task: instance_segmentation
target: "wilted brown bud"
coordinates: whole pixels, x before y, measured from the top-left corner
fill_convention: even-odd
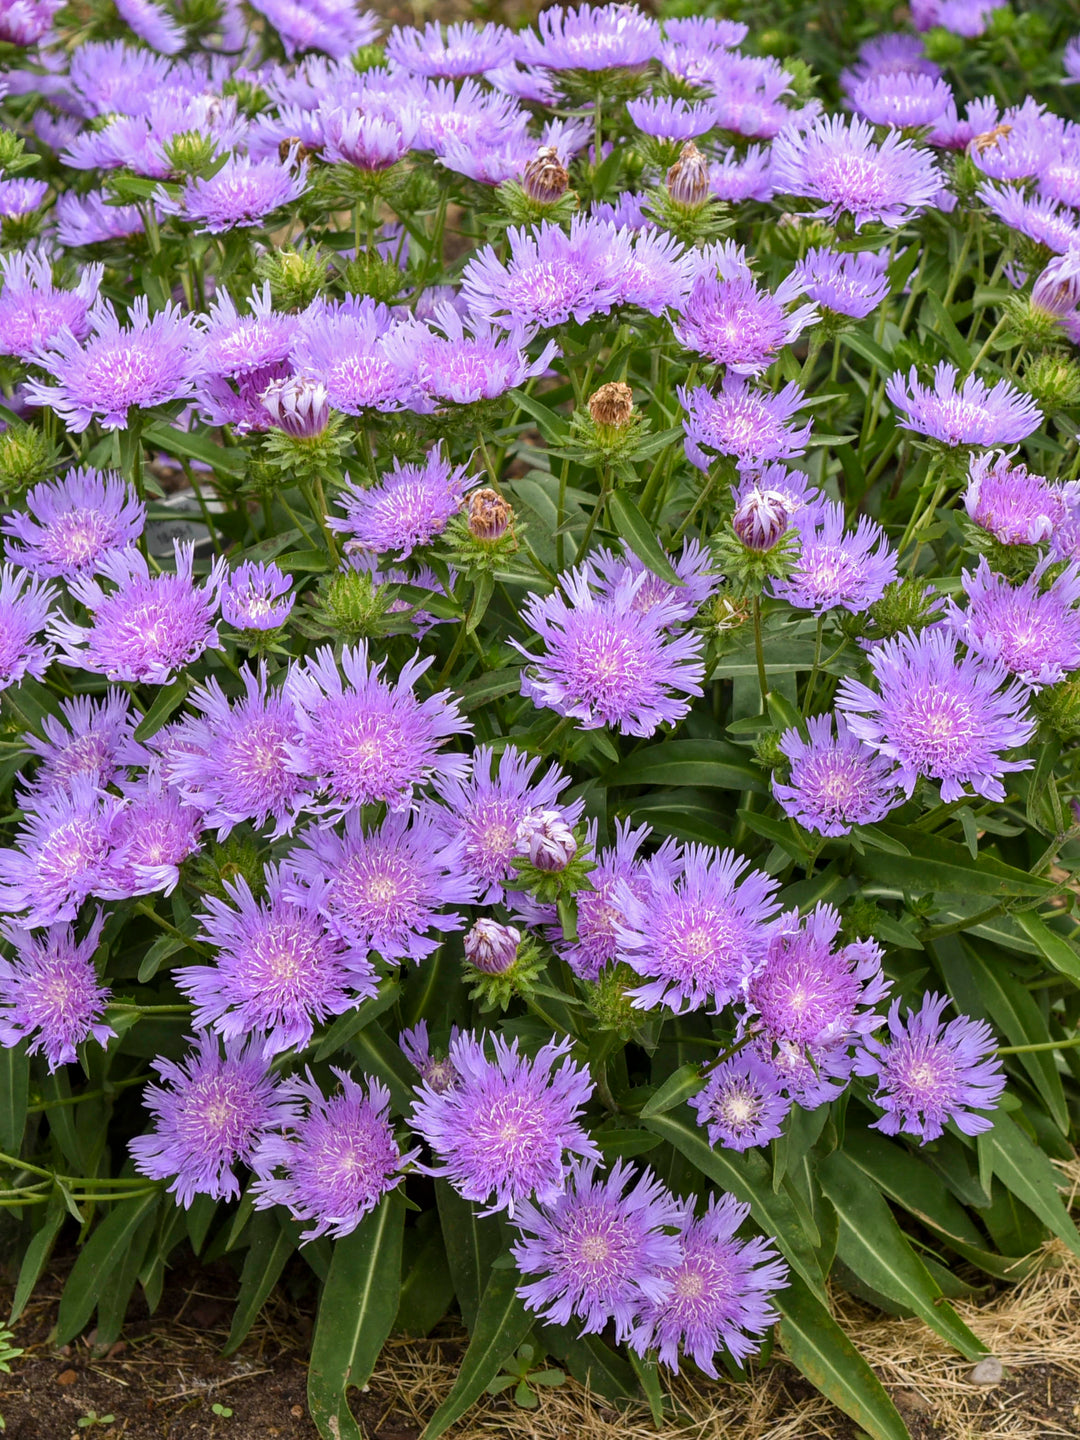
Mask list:
[[[566,193],[569,183],[569,176],[554,147],[542,146],[524,168],[522,179],[522,188],[529,200],[542,205],[554,204]]]
[[[1011,133],[1012,125],[1005,123],[1001,123],[990,130],[974,137],[970,143],[972,149],[981,154],[998,147],[1001,140]]]
[[[630,423],[634,409],[632,388],[623,382],[609,382],[599,387],[588,400],[588,406],[591,417],[596,425],[622,430]]]
[[[492,489],[486,488],[471,492],[468,505],[468,530],[474,538],[485,541],[494,541],[500,539],[506,531],[513,518],[512,509],[505,499]]]
[[[287,163],[291,166],[298,166],[312,153],[296,135],[281,140],[278,147],[279,159],[283,164]]]
[[[666,181],[669,197],[677,204],[690,208],[702,206],[709,197],[709,170],[707,158],[691,140],[682,146],[679,158],[667,173]]]

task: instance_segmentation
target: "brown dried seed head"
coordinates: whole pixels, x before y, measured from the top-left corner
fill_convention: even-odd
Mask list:
[[[468,529],[475,538],[487,541],[497,540],[505,533],[513,518],[513,511],[505,499],[492,489],[486,488],[475,491],[470,495],[468,505]]]
[[[524,168],[522,179],[522,187],[527,197],[535,203],[546,205],[554,204],[566,193],[569,183],[569,176],[554,147],[542,146]]]
[[[595,424],[617,429],[623,429],[629,424],[634,411],[633,394],[631,387],[623,382],[609,382],[599,387],[589,399],[588,406],[591,417]]]

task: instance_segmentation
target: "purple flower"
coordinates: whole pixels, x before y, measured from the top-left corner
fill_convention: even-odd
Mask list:
[[[849,834],[855,825],[875,825],[901,802],[891,761],[853,736],[842,713],[835,714],[835,739],[832,714],[810,716],[806,722],[809,739],[805,740],[797,729],[786,730],[779,739],[780,750],[791,762],[789,784],[773,778],[773,792],[782,809],[807,829],[830,838]]]
[[[0,353],[29,358],[41,347],[49,344],[58,333],[66,328],[79,340],[85,339],[90,327],[88,313],[97,298],[103,271],[101,264],[85,266],[74,289],[61,289],[53,284],[51,262],[44,254],[25,251],[16,251],[0,258]]]
[[[999,445],[1016,443],[1038,429],[1043,419],[1042,412],[1031,397],[1022,393],[1006,379],[1000,379],[991,388],[977,376],[970,375],[957,390],[958,370],[943,360],[935,367],[933,387],[920,385],[916,369],[913,365],[906,380],[902,371],[894,372],[886,384],[886,395],[903,417],[898,422],[901,427],[933,438],[947,445]]]
[[[339,499],[346,518],[328,517],[331,529],[350,536],[362,545],[379,553],[396,550],[398,559],[407,559],[415,547],[428,545],[445,530],[447,523],[463,506],[465,493],[476,481],[466,475],[466,465],[453,467],[440,442],[428,452],[423,465],[404,465],[394,456],[392,471],[387,472],[371,487],[352,482],[342,489]]]
[[[415,142],[421,118],[418,112],[405,108],[396,115],[366,114],[334,105],[321,107],[319,114],[324,138],[323,157],[327,161],[351,166],[364,171],[385,170],[403,159]]]
[[[806,293],[825,310],[856,319],[866,318],[889,294],[890,286],[886,271],[888,254],[869,251],[850,253],[838,253],[825,248],[812,248],[795,267]]]
[[[935,78],[941,74],[940,66],[925,56],[924,43],[918,36],[901,33],[886,33],[873,37],[859,45],[857,63],[840,73],[840,86],[845,95],[849,95],[862,82],[876,75],[919,74]]]
[[[627,886],[620,896],[627,920],[618,930],[620,956],[648,983],[629,993],[638,1007],[645,1008],[663,1004],[680,1013],[710,1004],[716,1012],[744,995],[747,981],[767,955],[771,920],[778,908],[774,897],[779,883],[759,870],[748,871],[749,861],[731,851],[691,844],[684,849],[679,867],[668,857],[644,866],[650,886],[643,896]]]
[[[203,586],[196,586],[193,577],[193,543],[174,542],[176,572],[151,575],[146,558],[132,548],[112,552],[101,557],[96,570],[115,587],[106,593],[99,580],[85,576],[71,582],[70,591],[92,614],[89,628],[60,617],[54,619],[50,630],[60,646],[67,665],[106,675],[108,679],[162,685],[210,648],[221,649],[214,618],[225,562],[216,562]]]
[[[957,35],[969,38],[976,38],[984,34],[989,16],[993,11],[1007,4],[1007,0],[915,0],[911,7],[912,20],[917,30],[923,31],[939,26]]]
[[[965,1135],[976,1135],[991,1129],[994,1123],[985,1115],[972,1112],[993,1109],[1005,1087],[1006,1079],[989,1024],[962,1015],[943,1025],[941,1016],[950,1002],[947,996],[927,993],[918,1011],[908,1010],[903,1021],[900,1017],[900,1000],[896,998],[888,1014],[888,1039],[867,1038],[856,1058],[855,1073],[876,1079],[877,1087],[870,1099],[886,1112],[873,1126],[890,1135],[903,1133],[917,1136],[923,1145],[940,1137],[949,1120]]]
[[[520,930],[515,927],[504,925],[488,917],[480,917],[464,937],[464,948],[466,960],[476,969],[486,974],[497,975],[505,973],[515,963],[522,938]]]
[[[1080,568],[1071,564],[1047,586],[1043,581],[1050,559],[1044,559],[1025,582],[1016,586],[991,570],[984,556],[974,574],[964,571],[963,586],[969,602],[965,610],[950,600],[948,619],[956,636],[973,652],[1003,665],[1007,671],[1034,689],[1057,683],[1080,666],[1080,611],[1075,606],[1080,597]]]
[[[742,509],[752,507],[761,513],[754,522],[758,529],[758,540],[763,542],[787,516],[786,528],[812,528],[828,503],[822,491],[809,483],[809,476],[801,470],[788,470],[783,464],[775,462],[748,471],[731,491],[735,507],[733,522]],[[751,545],[751,540],[744,534],[739,534],[745,544]],[[750,519],[747,515],[746,528],[750,527]]]
[[[12,848],[0,849],[0,905],[7,916],[25,912],[22,922],[26,929],[75,919],[83,902],[98,889],[108,853],[111,824],[120,802],[116,797],[102,793],[86,776],[75,776],[67,789],[34,796],[34,809],[24,809],[24,819]]]
[[[201,816],[197,810],[185,804],[151,772],[149,776],[128,788],[125,802],[114,815],[109,832],[109,849],[95,893],[107,899],[125,899],[158,891],[169,895],[179,882],[179,866],[200,848]]]
[[[616,68],[640,68],[658,55],[661,41],[659,27],[655,20],[628,4],[611,4],[596,7],[582,3],[578,8],[544,10],[540,13],[536,22],[539,35],[527,30],[517,36],[516,58],[523,63],[553,70],[582,70],[593,72]]]
[[[1047,540],[1066,521],[1066,499],[1062,488],[1041,476],[1030,473],[1023,463],[1013,463],[1011,457],[1003,453],[991,452],[969,458],[969,479],[964,501],[967,513],[974,522],[1000,542],[1007,545],[1034,545]]]
[[[747,200],[769,201],[774,193],[772,173],[771,148],[753,145],[744,150],[732,148],[715,157],[710,165],[709,184],[711,193],[720,200],[735,203]]]
[[[41,757],[31,788],[33,795],[66,792],[80,775],[95,788],[104,790],[116,777],[121,767],[123,753],[132,737],[137,718],[132,713],[128,698],[122,691],[110,689],[100,701],[84,695],[60,702],[61,716],[44,715],[41,722],[44,739],[27,732],[22,738],[22,744]]]
[[[51,407],[58,412],[69,429],[77,433],[85,430],[96,417],[104,429],[126,428],[131,407],[145,410],[192,394],[189,351],[192,343],[192,318],[181,315],[177,306],[169,304],[151,319],[146,295],[138,295],[132,303],[129,327],[122,326],[110,301],[99,301],[90,312],[91,337],[83,343],[68,331],[59,332],[48,347],[38,349],[33,359],[58,383],[51,385],[34,379],[27,382],[27,398],[30,404]]]
[[[518,853],[517,836],[522,822],[530,815],[555,809],[570,780],[554,765],[537,778],[540,757],[528,757],[511,744],[499,756],[497,770],[492,776],[493,750],[487,746],[477,747],[467,774],[436,778],[435,787],[444,805],[431,811],[432,819],[460,851],[460,865],[476,881],[483,905],[501,902],[505,897],[505,883],[515,875],[513,860]],[[578,800],[561,812],[570,826],[577,824],[584,803]]]
[[[308,439],[321,434],[327,429],[330,416],[329,397],[326,387],[320,382],[301,376],[272,379],[258,399],[275,427],[296,438]]]
[[[465,405],[496,398],[545,372],[559,352],[554,342],[548,342],[536,360],[531,362],[523,348],[524,334],[494,329],[483,320],[465,320],[451,304],[439,304],[431,322],[400,326],[386,338],[385,351],[398,361],[403,372],[412,369],[418,389],[431,400]]]
[[[155,1179],[173,1179],[168,1188],[182,1207],[189,1208],[198,1194],[205,1194],[216,1200],[239,1198],[240,1186],[232,1167],[238,1162],[250,1164],[260,1137],[266,1129],[283,1123],[289,1113],[283,1091],[266,1067],[255,1044],[227,1043],[223,1057],[216,1037],[204,1032],[195,1041],[196,1047],[180,1064],[161,1057],[151,1062],[166,1084],[147,1086],[143,1102],[156,1119],[152,1132],[132,1139],[129,1147],[137,1172]]]
[[[164,55],[174,55],[182,50],[186,42],[184,29],[163,7],[150,0],[115,0],[119,18],[153,49]]]
[[[274,562],[258,562],[246,561],[227,573],[223,581],[221,592],[221,614],[226,623],[239,630],[256,631],[269,631],[284,625],[293,609],[294,598],[290,593],[293,576],[284,574]]]
[[[144,218],[136,205],[116,206],[109,204],[103,190],[92,190],[82,195],[68,190],[58,195],[53,214],[56,222],[56,237],[65,248],[80,247],[142,233],[144,229]]]
[[[765,1237],[737,1240],[734,1235],[751,1208],[726,1194],[710,1197],[705,1213],[695,1220],[688,1206],[681,1238],[682,1256],[678,1264],[662,1274],[670,1286],[665,1300],[646,1302],[629,1343],[641,1355],[658,1348],[660,1361],[678,1372],[680,1349],[709,1377],[717,1378],[716,1355],[723,1348],[738,1362],[752,1354],[778,1317],[770,1302],[773,1294],[786,1285],[787,1269]]]
[[[0,1003],[0,1044],[8,1048],[28,1039],[27,1054],[44,1053],[51,1074],[60,1065],[77,1061],[77,1047],[92,1037],[104,1047],[115,1034],[102,1018],[111,991],[98,983],[93,957],[98,947],[105,916],[98,912],[81,942],[76,940],[72,925],[55,925],[36,935],[13,924],[0,924],[0,931],[17,951],[11,962],[0,957],[0,979],[5,993]]]
[[[877,143],[872,128],[863,119],[824,115],[805,131],[790,125],[777,136],[772,149],[773,184],[779,192],[821,201],[813,215],[833,220],[846,213],[852,215],[856,229],[871,221],[893,229],[904,223],[910,214],[931,204],[941,187],[942,176],[929,152],[921,149],[892,131]]]
[[[227,291],[220,291],[212,302],[204,326],[195,339],[193,356],[194,366],[201,375],[236,377],[287,361],[296,335],[297,321],[296,316],[276,312],[273,307],[269,284],[265,283],[261,292],[254,288],[249,298],[250,311],[241,313]]]
[[[686,415],[684,422],[686,453],[692,464],[706,472],[711,466],[706,450],[734,457],[741,468],[759,467],[765,462],[798,455],[804,451],[812,429],[810,420],[800,429],[788,423],[804,402],[804,392],[796,383],[790,382],[776,394],[753,389],[741,375],[725,375],[717,395],[704,386],[695,388],[677,387],[677,393]]]
[[[732,516],[732,529],[747,549],[763,553],[772,549],[790,529],[792,516],[783,493],[752,483],[738,500]]]
[[[800,529],[801,551],[788,578],[771,580],[771,593],[799,608],[822,614],[838,606],[852,613],[864,612],[881,597],[888,585],[896,578],[897,558],[881,526],[863,516],[854,532],[846,532],[843,504],[828,504],[820,515],[810,517]]]
[[[413,1027],[402,1031],[398,1038],[400,1048],[425,1083],[436,1093],[440,1093],[456,1084],[459,1077],[448,1057],[444,1055],[434,1056],[429,1043],[427,1022],[422,1019]],[[459,1033],[457,1026],[451,1028],[451,1044],[456,1040]]]
[[[210,177],[195,176],[186,180],[175,198],[162,189],[155,194],[155,202],[161,213],[177,216],[190,223],[195,223],[200,231],[216,234],[236,228],[262,225],[273,212],[296,201],[307,188],[308,174],[306,162],[294,167],[275,159],[253,159],[245,155],[233,155]]]
[[[293,362],[305,378],[322,383],[331,407],[356,416],[366,409],[390,412],[412,404],[416,389],[411,364],[406,370],[387,353],[382,339],[393,323],[385,306],[376,305],[368,296],[334,306],[318,301],[303,315],[293,353]]]
[[[461,869],[459,849],[449,844],[430,818],[423,814],[392,813],[370,833],[363,830],[358,809],[345,816],[344,835],[329,827],[311,827],[305,832],[304,843],[290,854],[288,864],[292,885],[300,895],[317,905],[332,931],[355,949],[370,947],[391,964],[407,959],[418,963],[436,950],[444,935],[463,928],[464,915],[446,906],[462,907],[475,901],[475,884]]]
[[[395,66],[414,74],[435,78],[459,78],[478,75],[511,63],[516,56],[517,44],[515,36],[504,26],[487,23],[481,26],[465,22],[454,23],[444,27],[436,22],[429,22],[422,30],[411,26],[394,26],[385,43],[387,59]]]
[[[266,18],[281,38],[287,56],[291,59],[300,51],[314,50],[321,51],[337,59],[344,59],[378,38],[379,22],[374,12],[358,9],[356,0],[252,0],[252,7]]]
[[[898,128],[919,128],[932,125],[944,115],[953,99],[950,87],[944,80],[927,74],[902,71],[883,73],[879,71],[857,84],[851,92],[852,105],[858,114],[873,124]]]
[[[28,48],[42,38],[50,28],[55,14],[62,8],[63,0],[6,0],[0,11],[0,41]]]
[[[520,823],[516,837],[517,853],[527,859],[530,865],[537,869],[548,872],[558,872],[566,869],[577,853],[577,842],[572,829],[558,809],[528,813]]]
[[[698,258],[694,250],[685,248],[672,234],[651,226],[638,229],[623,265],[616,295],[616,304],[634,305],[654,315],[659,315],[670,307],[682,307],[691,288]]]
[[[636,899],[646,902],[651,883],[650,876],[672,863],[677,853],[676,841],[667,839],[648,865],[638,852],[652,832],[646,824],[632,830],[629,820],[616,821],[616,844],[599,852],[595,869],[589,873],[590,888],[576,893],[577,919],[577,938],[572,942],[564,941],[560,925],[555,941],[556,947],[577,975],[588,980],[596,980],[603,969],[618,959],[620,931],[626,927],[627,919],[622,897],[624,884]],[[588,842],[595,846],[596,828],[594,823],[589,826]]]
[[[785,1094],[784,1084],[773,1067],[749,1050],[744,1050],[710,1069],[705,1087],[688,1101],[696,1112],[697,1124],[708,1129],[709,1144],[742,1152],[753,1147],[763,1146],[783,1135],[782,1125],[790,1111],[792,1102]]]
[[[51,606],[56,596],[56,587],[25,571],[4,563],[0,568],[0,691],[19,683],[28,674],[39,680],[43,678],[55,652],[51,645],[41,643],[38,637],[51,617]]]
[[[517,1208],[514,1223],[520,1235],[511,1252],[521,1275],[542,1277],[517,1287],[526,1307],[553,1324],[568,1325],[574,1318],[584,1322],[581,1334],[599,1333],[611,1319],[615,1321],[615,1339],[620,1343],[627,1338],[643,1301],[662,1302],[667,1296],[671,1283],[660,1274],[678,1265],[681,1254],[680,1239],[664,1231],[679,1225],[683,1208],[652,1173],[619,1160],[607,1175],[597,1179],[594,1161],[573,1161],[565,1190],[555,1200],[537,1207],[524,1200]]]
[[[684,541],[681,553],[669,559],[682,584],[678,586],[665,581],[646,568],[635,554],[617,555],[604,548],[591,552],[588,563],[593,571],[591,582],[601,595],[614,596],[628,579],[632,583],[642,577],[631,601],[632,609],[645,614],[658,605],[663,605],[672,625],[693,619],[700,607],[717,587],[720,577],[713,571],[711,554],[694,538]]]
[[[990,210],[1010,228],[1052,251],[1063,254],[1080,245],[1080,217],[1075,210],[1060,206],[1056,202],[1043,198],[1028,199],[1022,190],[1010,185],[1002,189],[985,183],[976,193]]]
[[[357,805],[386,802],[393,811],[409,807],[415,788],[433,776],[463,776],[468,762],[463,755],[442,750],[448,736],[471,733],[471,724],[460,715],[458,702],[449,691],[439,691],[419,701],[413,687],[435,657],[408,660],[394,684],[382,678],[386,661],[370,664],[366,642],[341,652],[344,683],[329,646],[320,648],[314,657],[290,668],[283,691],[295,706],[300,740],[291,753],[298,772],[316,778],[329,797],[326,808],[342,814]]]
[[[663,600],[644,611],[634,608],[635,596],[644,583],[644,575],[626,575],[608,595],[598,594],[592,586],[593,573],[587,564],[559,577],[561,589],[546,597],[532,594],[523,606],[522,617],[544,642],[545,651],[537,658],[515,640],[510,641],[530,662],[522,672],[521,692],[539,706],[578,720],[585,730],[617,725],[621,733],[649,737],[662,724],[679,721],[689,710],[689,702],[675,696],[702,694],[701,637],[690,633],[672,635],[669,629],[679,617]]]
[[[355,950],[328,930],[310,896],[284,894],[279,868],[273,865],[266,866],[266,899],[257,902],[243,876],[224,885],[232,904],[207,895],[200,936],[219,951],[213,965],[185,967],[177,973],[177,985],[194,1003],[193,1023],[200,1029],[211,1027],[227,1040],[245,1036],[263,1036],[263,1059],[294,1047],[302,1050],[311,1040],[314,1026],[354,1008],[378,992],[378,977],[365,952]]]
[[[896,763],[896,782],[910,797],[920,776],[941,782],[941,798],[946,804],[964,797],[966,784],[986,798],[1002,802],[1006,793],[1001,776],[1031,767],[1032,759],[1006,760],[1001,752],[1027,744],[1036,728],[1027,711],[1028,689],[1011,678],[1002,664],[974,656],[958,657],[956,637],[933,628],[917,634],[907,632],[883,643],[868,655],[879,692],[851,678],[842,679],[836,701],[854,735]]]
[[[482,1032],[479,1038],[468,1032],[451,1041],[449,1059],[459,1077],[455,1086],[438,1092],[426,1082],[420,1087],[409,1123],[430,1146],[443,1165],[429,1168],[427,1173],[445,1177],[464,1199],[491,1205],[487,1213],[506,1209],[513,1218],[517,1203],[533,1199],[542,1204],[552,1204],[564,1191],[568,1170],[564,1152],[598,1161],[601,1153],[580,1123],[580,1115],[594,1088],[587,1070],[564,1058],[571,1046],[570,1040],[546,1043],[531,1060],[519,1054],[518,1042]],[[490,1037],[495,1059],[487,1060],[484,1041]]]
[[[709,102],[691,103],[679,98],[649,96],[627,102],[626,108],[636,128],[644,134],[669,140],[682,141],[699,138],[715,126],[715,107]]]
[[[813,304],[787,308],[802,292],[801,278],[794,272],[773,292],[758,288],[741,252],[728,274],[703,273],[698,276],[673,328],[676,338],[686,347],[699,352],[736,374],[758,374],[773,362],[783,347],[793,342],[819,316]]]
[[[306,1078],[294,1075],[281,1089],[291,1101],[307,1107],[303,1114],[296,1110],[287,1120],[284,1134],[263,1134],[251,1163],[259,1177],[252,1190],[257,1210],[283,1204],[295,1219],[311,1224],[301,1237],[306,1242],[327,1233],[335,1240],[350,1234],[385,1195],[396,1187],[418,1151],[402,1154],[389,1119],[390,1093],[378,1080],[367,1077],[367,1091],[343,1070],[331,1067],[341,1086],[340,1092],[325,1097],[308,1069]]]
[[[16,179],[0,180],[0,218],[19,218],[34,212],[43,204],[48,193],[48,182],[21,177]]]
[[[61,479],[38,484],[25,495],[26,512],[10,511],[0,527],[8,540],[5,551],[10,559],[37,575],[75,579],[95,570],[103,558],[130,547],[142,534],[147,509],[117,472],[79,468],[69,470]]]

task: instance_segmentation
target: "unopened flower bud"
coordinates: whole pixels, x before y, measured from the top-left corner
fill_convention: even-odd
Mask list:
[[[557,150],[551,146],[542,146],[524,168],[522,176],[522,189],[529,200],[540,205],[553,205],[566,193],[569,183],[569,174],[561,162]]]
[[[786,497],[778,491],[754,486],[737,506],[732,521],[733,529],[741,541],[750,549],[764,552],[772,549],[789,528],[791,516]]]
[[[668,194],[673,202],[688,209],[702,206],[709,197],[709,169],[706,157],[691,140],[683,145],[679,158],[668,171],[666,181]]]
[[[319,382],[295,376],[288,379],[272,381],[259,398],[278,428],[299,439],[311,438],[324,432],[329,422],[329,405],[327,389]]]
[[[464,946],[466,957],[475,968],[489,974],[502,974],[512,966],[516,958],[521,941],[521,933],[515,928],[484,917],[478,919],[465,937]]]
[[[526,817],[519,826],[516,839],[518,853],[525,856],[536,869],[553,872],[565,870],[577,853],[577,842],[572,830],[558,811],[546,810]]]
[[[630,424],[634,410],[633,393],[630,386],[622,382],[609,382],[599,387],[588,400],[588,407],[592,419],[597,426],[618,430],[624,429]]]
[[[1068,356],[1054,351],[1035,356],[1025,369],[1021,382],[1023,389],[1033,397],[1044,411],[1070,408],[1080,403],[1080,366]]]
[[[467,522],[469,533],[476,539],[483,541],[496,541],[504,535],[513,518],[513,511],[507,501],[493,489],[485,488],[471,492],[468,501],[468,517]]]
[[[1034,282],[1031,294],[1031,302],[1034,307],[1059,318],[1072,314],[1080,303],[1080,258],[1073,252],[1053,257]]]

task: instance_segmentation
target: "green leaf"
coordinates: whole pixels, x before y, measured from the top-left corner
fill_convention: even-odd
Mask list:
[[[520,691],[521,677],[521,670],[518,665],[489,672],[474,680],[457,687],[456,692],[460,699],[462,711],[469,712],[489,702]]]
[[[567,421],[534,397],[519,389],[510,392],[510,398],[515,405],[535,420],[542,435],[549,443],[557,445],[564,442],[569,432]]]
[[[764,793],[767,787],[761,771],[748,757],[745,750],[723,741],[705,740],[677,740],[649,747],[633,755],[603,777],[603,783],[609,786],[638,785],[691,786]]]
[[[245,450],[238,448],[226,449],[216,444],[207,436],[196,431],[175,429],[163,423],[155,422],[142,430],[142,440],[147,447],[158,449],[172,456],[202,461],[217,473],[239,478],[247,473],[249,457]]]
[[[987,854],[982,854],[974,862],[964,846],[912,828],[882,823],[877,828],[884,834],[902,843],[910,853],[905,856],[877,851],[854,857],[856,870],[865,878],[895,893],[925,894],[929,883],[938,892],[986,896],[998,899],[1016,896],[1042,896],[1054,888],[1052,883],[1006,864]]]
[[[958,329],[940,296],[931,288],[926,291],[926,299],[934,316],[937,331],[945,341],[950,355],[964,373],[970,371],[973,356],[970,348]]]
[[[381,1014],[395,1004],[400,996],[401,988],[398,981],[392,980],[385,983],[377,994],[360,1004],[356,1009],[341,1016],[331,1025],[314,1056],[315,1063],[321,1062],[334,1054]]]
[[[68,1343],[85,1328],[114,1274],[122,1266],[137,1232],[145,1219],[153,1212],[160,1200],[160,1192],[154,1189],[141,1196],[118,1202],[95,1230],[81,1250],[64,1287],[57,1316],[54,1344],[58,1347]]]
[[[186,673],[159,692],[156,699],[135,730],[135,739],[141,741],[148,739],[158,732],[186,699],[195,682],[190,674]]]
[[[476,578],[470,607],[466,623],[466,635],[472,634],[483,619],[494,592],[494,578],[489,570],[483,570]]]
[[[705,1082],[699,1065],[687,1063],[676,1070],[657,1090],[645,1104],[640,1113],[643,1119],[664,1113],[676,1108],[702,1089]]]
[[[152,943],[140,963],[137,976],[139,984],[146,984],[156,975],[164,961],[176,953],[186,948],[185,941],[166,933]]]
[[[0,1051],[0,1151],[18,1157],[22,1144],[27,1113],[29,1078],[29,1060],[26,1053],[26,1042],[21,1040],[18,1044]]]
[[[295,1235],[287,1233],[280,1222],[276,1211],[263,1211],[253,1215],[250,1230],[251,1241],[245,1259],[228,1340],[221,1353],[226,1356],[236,1350],[245,1339],[296,1245]]]
[[[856,1129],[849,1120],[842,1149],[846,1159],[860,1168],[883,1195],[906,1210],[922,1223],[949,1239],[967,1245],[982,1246],[985,1238],[969,1217],[968,1212],[942,1183],[940,1178],[918,1156],[874,1131]]]
[[[1051,967],[1080,986],[1080,954],[1072,943],[1049,926],[1044,919],[1033,911],[1015,911],[1011,917],[1023,932],[1036,946],[1043,957]]]
[[[328,552],[317,548],[306,548],[283,555],[278,562],[281,569],[287,572],[302,572],[317,573],[326,571],[332,568]]]
[[[783,1346],[789,1358],[814,1387],[851,1418],[874,1440],[910,1440],[909,1431],[880,1382],[864,1358],[822,1302],[797,1274],[791,1274],[787,1287],[777,1294],[775,1304],[781,1313],[780,1334]]]
[[[642,1129],[614,1127],[602,1127],[592,1132],[592,1137],[606,1159],[628,1158],[646,1153],[656,1148],[661,1143],[658,1137],[650,1132]]]
[[[594,1393],[612,1402],[631,1398],[637,1389],[636,1377],[632,1368],[623,1357],[615,1352],[596,1335],[577,1336],[577,1327],[538,1324],[534,1329],[540,1344],[565,1367],[576,1380]]]
[[[669,558],[661,546],[653,528],[644,518],[631,497],[624,491],[616,490],[609,496],[608,511],[617,532],[641,561],[658,577],[681,588],[683,583],[673,568]]]
[[[654,1428],[659,1431],[664,1426],[664,1395],[660,1384],[658,1367],[655,1355],[642,1357],[633,1349],[628,1346],[628,1357],[647,1400]]]
[[[145,1216],[126,1245],[119,1265],[112,1270],[98,1297],[94,1342],[94,1349],[101,1354],[119,1338],[131,1298],[136,1286],[156,1225],[156,1215],[152,1212]]]
[[[13,1324],[21,1314],[48,1262],[54,1245],[68,1212],[63,1196],[59,1191],[54,1191],[49,1200],[43,1221],[31,1239],[24,1254],[12,1302],[9,1324]]]
[[[531,1327],[532,1319],[515,1292],[520,1278],[515,1268],[492,1270],[481,1300],[470,1342],[451,1392],[438,1408],[425,1428],[421,1440],[436,1440],[472,1406],[524,1339]]]
[[[977,1360],[988,1351],[954,1311],[901,1230],[880,1191],[856,1165],[841,1152],[835,1152],[818,1163],[818,1180],[836,1209],[839,1220],[838,1255],[867,1284],[914,1313],[968,1359]]]
[[[486,1287],[493,1263],[502,1250],[502,1239],[497,1220],[492,1217],[481,1217],[476,1214],[475,1207],[460,1197],[445,1180],[435,1181],[436,1196],[447,1261],[453,1281],[455,1294],[466,1326],[471,1332],[476,1324],[481,1298]]]
[[[1076,1254],[1080,1257],[1080,1235],[1064,1204],[1058,1188],[1058,1175],[1048,1158],[1006,1113],[999,1111],[992,1129],[978,1136],[977,1141],[981,1173],[986,1177],[992,1174]]]
[[[320,1298],[308,1376],[308,1399],[311,1415],[321,1435],[330,1440],[363,1440],[363,1434],[352,1416],[346,1396],[349,1386],[364,1387],[370,1378],[383,1345],[391,1330],[398,1307],[405,1205],[400,1189],[389,1193],[355,1231],[334,1243],[330,1269]]]
[[[393,1108],[403,1112],[410,1108],[414,1098],[415,1072],[398,1046],[390,1039],[380,1025],[368,1025],[355,1034],[349,1043],[349,1047],[367,1074],[375,1074],[389,1088]]]
[[[412,1336],[426,1336],[445,1315],[453,1301],[454,1289],[446,1258],[445,1247],[438,1227],[434,1227],[403,1278],[393,1330]]]

